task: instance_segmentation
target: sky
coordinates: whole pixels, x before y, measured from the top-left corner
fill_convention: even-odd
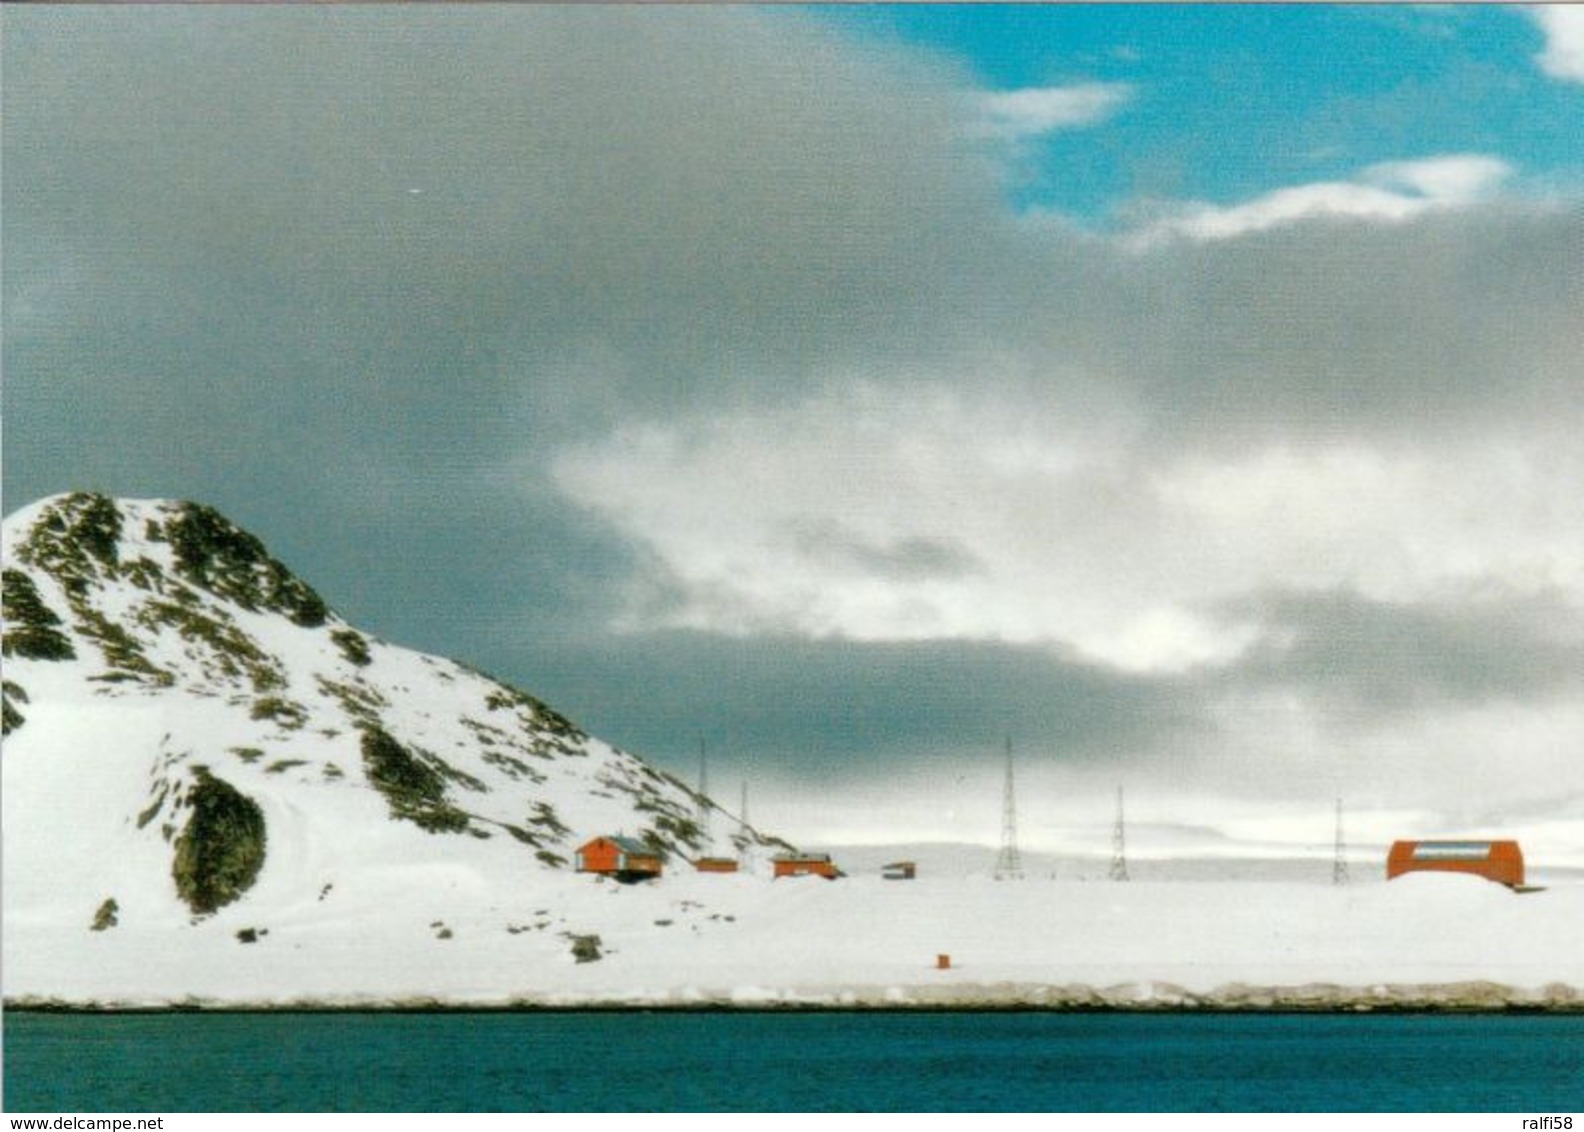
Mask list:
[[[595,734],[690,779],[707,749],[711,786],[728,804],[747,782],[754,821],[800,840],[999,840],[1004,744],[1014,749],[1024,847],[1107,839],[1118,784],[1141,826],[1246,842],[1329,841],[1338,796],[1360,838],[1519,830],[1542,843],[1584,845],[1584,8],[1466,6],[30,6],[3,12],[3,509],[63,490],[202,500],[251,530],[349,620],[387,640],[466,661],[538,694]]]

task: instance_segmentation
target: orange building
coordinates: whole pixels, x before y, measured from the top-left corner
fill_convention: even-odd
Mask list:
[[[1523,886],[1524,880],[1524,861],[1518,842],[1510,840],[1452,840],[1400,841],[1393,842],[1387,858],[1387,880],[1393,879],[1406,873],[1418,871],[1455,872],[1477,875],[1513,887]]]
[[[575,871],[612,876],[621,881],[630,882],[658,877],[662,870],[662,858],[657,850],[643,842],[623,836],[600,836],[586,843],[575,852]]]
[[[694,863],[697,871],[708,873],[735,873],[739,871],[739,863],[736,859],[721,857],[700,857]]]
[[[773,859],[774,878],[805,876],[818,876],[832,880],[844,875],[828,854],[782,854]]]

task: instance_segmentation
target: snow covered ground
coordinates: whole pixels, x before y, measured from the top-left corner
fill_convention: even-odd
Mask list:
[[[3,991],[8,1005],[787,1005],[1176,1005],[1540,1004],[1584,1009],[1584,882],[1575,830],[1530,862],[1539,891],[1519,894],[1475,877],[1418,875],[1383,883],[1379,847],[1356,850],[1352,884],[1332,886],[1327,852],[1239,860],[1156,830],[1142,841],[1176,851],[1137,858],[1129,883],[1106,882],[1104,858],[1028,854],[1022,881],[992,879],[993,851],[975,846],[850,847],[836,851],[846,879],[770,879],[773,843],[670,777],[580,731],[530,696],[456,664],[355,632],[223,517],[184,505],[76,496],[39,504],[6,520],[7,587],[6,742],[0,766],[4,832]],[[629,886],[571,871],[575,848],[594,835],[626,832],[663,849],[672,861],[660,880]],[[753,868],[737,875],[696,874],[687,859],[703,854],[733,856],[746,846]],[[921,863],[916,881],[883,881],[879,866],[901,856]],[[195,896],[198,874],[216,883],[217,901]]]
[[[691,1003],[867,1005],[1081,1002],[1096,997],[1128,1004],[1212,994],[1231,1004],[1304,1001],[1319,983],[1341,988],[1333,998],[1385,1001],[1433,984],[1444,1001],[1475,1005],[1498,1000],[1580,1006],[1584,996],[1584,884],[1573,882],[1522,895],[1473,877],[1421,875],[1346,885],[1248,881],[1076,882],[923,876],[909,883],[857,875],[836,881],[677,873],[631,886],[572,874],[539,876],[515,889],[458,858],[393,868],[307,905],[239,903],[199,922],[124,923],[104,933],[7,909],[5,983],[9,1001],[162,1005],[441,1003],[459,1005],[687,1004]],[[579,963],[572,953],[577,936],[597,936],[601,959]]]

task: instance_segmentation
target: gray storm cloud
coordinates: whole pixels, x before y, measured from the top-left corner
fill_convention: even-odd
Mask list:
[[[984,131],[981,91],[937,57],[847,40],[803,13],[750,8],[316,6],[281,8],[20,8],[6,17],[5,506],[71,487],[205,498],[255,529],[348,613],[391,637],[508,672],[610,738],[662,755],[687,751],[708,712],[765,759],[873,766],[1016,729],[1047,736],[1050,761],[1111,759],[1208,788],[1332,791],[1332,772],[1367,775],[1327,744],[1341,724],[1408,789],[1435,760],[1436,712],[1475,738],[1502,730],[1491,690],[1522,703],[1536,766],[1578,780],[1552,748],[1577,730],[1576,642],[1584,595],[1579,342],[1584,338],[1584,218],[1576,198],[1497,190],[1394,218],[1320,211],[1216,240],[1138,241],[1008,206],[1006,140]],[[1480,584],[1511,596],[1509,604],[1454,603]],[[1497,168],[1501,154],[1467,157],[1457,168]],[[657,696],[651,663],[678,672]]]

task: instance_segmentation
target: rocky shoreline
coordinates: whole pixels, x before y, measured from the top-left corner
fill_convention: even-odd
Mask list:
[[[1318,982],[1293,986],[1263,986],[1233,983],[1202,992],[1163,982],[1095,987],[1079,985],[1001,984],[938,987],[741,989],[732,991],[689,990],[625,996],[547,994],[486,999],[392,998],[365,997],[259,1000],[188,997],[171,1001],[108,1000],[96,1001],[27,996],[5,999],[5,1011],[51,1013],[302,1012],[710,1012],[954,1012],[1029,1011],[1113,1013],[1584,1013],[1584,989],[1555,982],[1538,988],[1521,988],[1483,981],[1432,984],[1384,984],[1360,987]]]

